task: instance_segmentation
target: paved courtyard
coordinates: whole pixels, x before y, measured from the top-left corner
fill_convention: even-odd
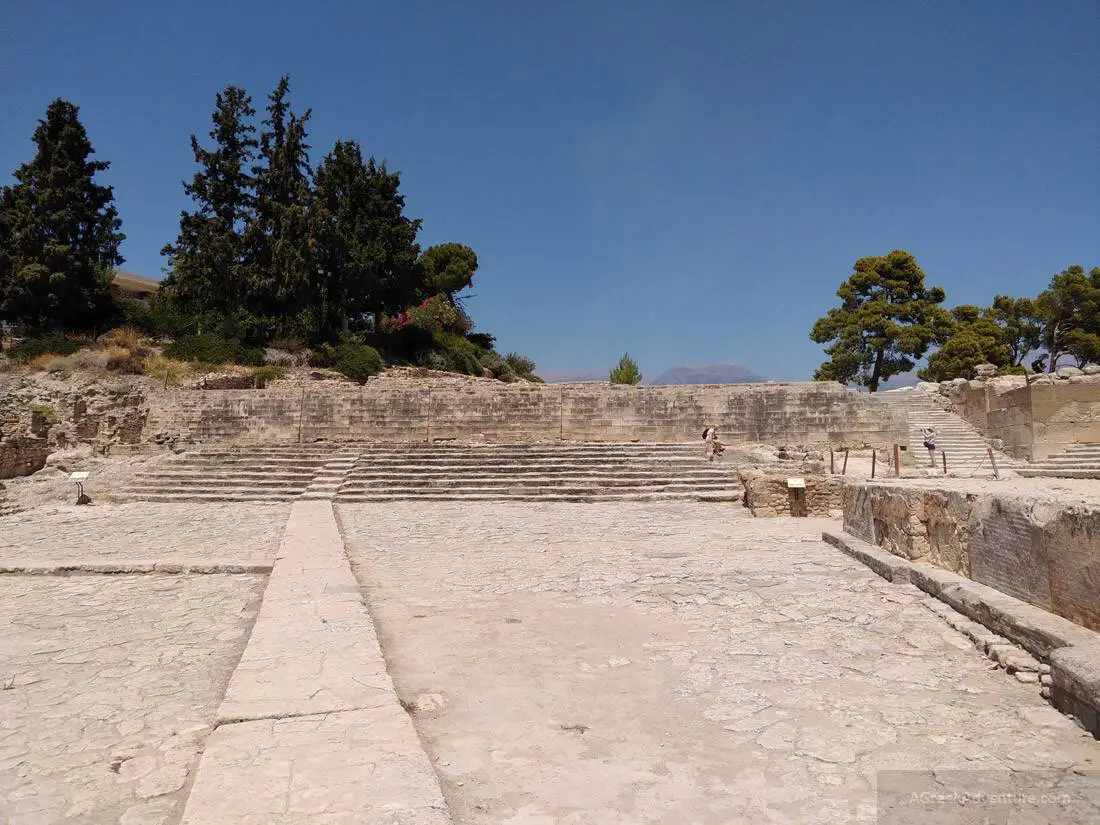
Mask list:
[[[745,518],[743,511],[698,505],[433,505],[339,506],[338,511],[354,566],[368,594],[393,677],[435,764],[457,823],[516,825],[635,823],[873,823],[877,771],[983,771],[1003,793],[1011,770],[1042,789],[1063,783],[1077,794],[1058,822],[1100,822],[1100,788],[1072,772],[1100,769],[1100,744],[1041,700],[1036,685],[1023,685],[999,670],[927,608],[918,590],[891,585],[819,540],[823,522]],[[907,775],[922,790],[926,775]]]
[[[1100,744],[1041,700],[1036,686],[1007,677],[924,605],[927,597],[911,587],[891,585],[818,539],[826,521],[753,519],[737,508],[683,504],[401,504],[336,506],[323,501],[278,505],[138,504],[34,511],[0,519],[0,570],[0,579],[0,823],[118,825],[349,823],[576,825],[591,823],[842,823],[875,821],[875,788],[965,788],[1058,790],[1058,817],[1003,821],[1100,822]],[[103,574],[124,566],[161,572]]]

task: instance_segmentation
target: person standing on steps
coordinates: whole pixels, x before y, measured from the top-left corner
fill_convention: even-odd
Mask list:
[[[724,449],[724,447],[718,439],[717,431],[716,427],[708,426],[703,432],[703,438],[706,443],[705,452],[708,461],[713,461],[716,456],[720,456]]]
[[[926,427],[923,429],[924,447],[928,450],[931,468],[935,468],[936,432],[934,427]]]

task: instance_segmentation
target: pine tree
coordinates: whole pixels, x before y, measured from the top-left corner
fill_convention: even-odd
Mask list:
[[[925,287],[925,276],[912,255],[902,250],[896,250],[885,256],[864,257],[856,261],[853,274],[836,291],[843,303],[815,323],[809,338],[818,343],[827,343],[826,352],[830,357],[815,373],[815,380],[859,383],[875,393],[880,383],[891,376],[911,369],[932,343],[944,340],[951,323],[950,317],[940,305],[946,297],[941,287]]]
[[[400,193],[400,176],[377,164],[373,157],[364,162],[360,146],[354,141],[339,141],[318,167],[315,180],[319,219],[318,258],[319,275],[314,293],[324,304],[329,331],[364,325],[368,316],[377,321],[384,313],[399,313],[423,293],[422,270],[416,266],[419,250],[415,240],[422,221],[404,216],[404,198]]]
[[[627,354],[623,355],[619,362],[609,373],[609,379],[610,383],[615,384],[638,385],[642,377],[637,362]]]
[[[246,242],[252,263],[251,311],[256,315],[268,317],[274,329],[287,333],[298,326],[303,309],[310,299],[309,288],[315,280],[313,247],[315,243],[313,196],[306,127],[311,114],[310,110],[299,116],[292,111],[287,98],[290,90],[289,76],[283,76],[270,96],[260,138],[260,157],[263,163],[253,168],[256,182],[255,214],[246,232]]]
[[[123,261],[118,249],[124,237],[113,201],[113,188],[95,183],[96,173],[109,169],[109,162],[92,159],[94,151],[74,104],[60,99],[52,101],[34,133],[35,158],[15,171],[16,184],[0,190],[0,317],[34,331],[53,330],[89,331],[111,316],[109,285],[115,267]]]
[[[165,285],[186,307],[199,312],[211,311],[227,315],[240,309],[248,293],[250,264],[244,247],[243,232],[253,214],[255,181],[250,171],[258,144],[254,136],[255,128],[248,120],[255,115],[250,98],[242,88],[229,86],[217,95],[210,138],[214,143],[214,149],[203,149],[195,135],[190,136],[195,161],[200,167],[189,184],[184,184],[185,192],[196,202],[194,212],[181,212],[179,235],[175,243],[164,246],[162,254],[169,257],[170,273]]]

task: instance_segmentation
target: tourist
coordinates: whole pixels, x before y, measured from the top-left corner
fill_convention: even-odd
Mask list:
[[[931,467],[935,468],[935,454],[936,446],[935,442],[936,436],[936,431],[934,427],[927,427],[922,430],[924,439],[923,446],[928,450]]]
[[[705,453],[708,461],[713,461],[714,457],[721,455],[725,448],[718,439],[717,431],[716,427],[708,426],[703,433],[703,438],[706,443]]]

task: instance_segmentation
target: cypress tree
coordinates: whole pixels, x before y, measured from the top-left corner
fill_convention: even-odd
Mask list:
[[[299,116],[293,112],[287,99],[290,89],[289,77],[283,76],[270,96],[260,138],[260,156],[262,164],[253,168],[256,184],[256,197],[254,214],[246,233],[246,242],[252,262],[251,312],[255,315],[269,319],[273,331],[289,332],[303,323],[302,310],[310,304],[309,286],[315,280],[312,248],[315,242],[312,184],[306,126],[311,114],[310,110]]]
[[[338,141],[319,166],[315,178],[319,220],[318,275],[313,292],[324,303],[329,332],[364,324],[368,315],[378,319],[382,314],[399,312],[419,296],[424,272],[417,266],[419,248],[415,240],[422,221],[404,216],[404,198],[400,193],[400,176],[377,164],[373,157],[364,162],[359,144],[354,141]]]
[[[94,151],[74,104],[58,98],[51,103],[34,133],[35,157],[13,173],[17,183],[0,190],[0,317],[33,330],[91,331],[112,314],[109,286],[115,267],[123,262],[118,249],[123,238],[111,187],[95,183],[96,173],[109,169],[109,162],[92,159]]]
[[[191,147],[199,169],[184,189],[195,203],[194,211],[181,211],[179,236],[175,242],[164,247],[162,254],[169,257],[170,272],[166,284],[183,305],[197,312],[211,311],[228,315],[240,309],[249,289],[249,260],[245,253],[244,231],[253,214],[255,181],[251,171],[256,149],[255,128],[248,120],[255,115],[250,96],[240,87],[230,86],[217,95],[210,138],[214,143],[214,149],[203,149],[195,135],[191,135]]]

